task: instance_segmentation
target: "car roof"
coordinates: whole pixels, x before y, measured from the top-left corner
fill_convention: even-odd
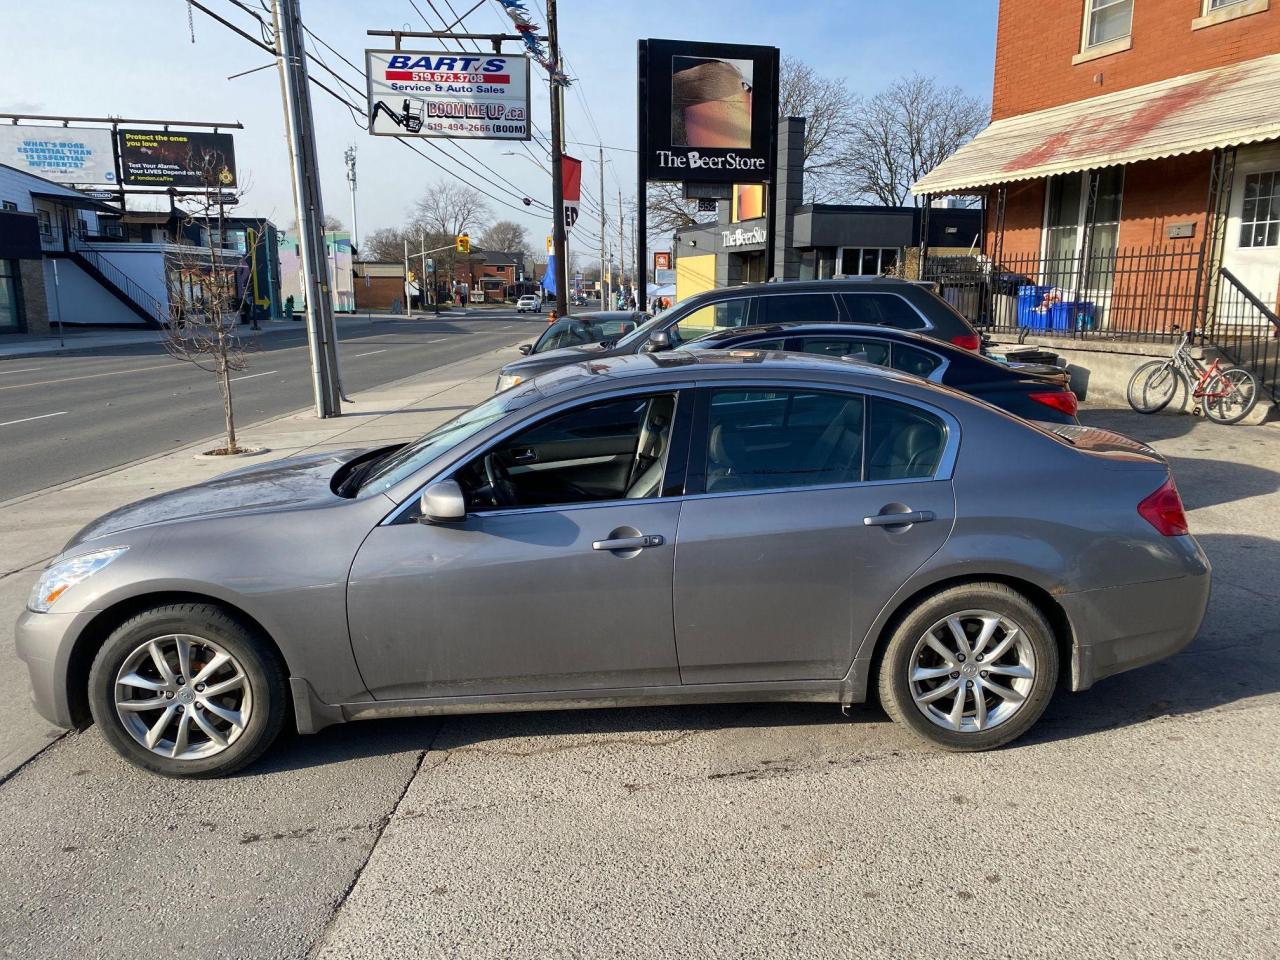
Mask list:
[[[736,339],[742,337],[762,336],[776,334],[784,337],[814,335],[854,335],[885,338],[918,344],[923,348],[951,352],[961,349],[921,333],[884,325],[837,322],[816,323],[796,321],[785,321],[777,323],[724,329],[707,335],[692,342],[690,347],[700,343]]]
[[[745,375],[764,378],[777,374],[802,375],[808,372],[825,378],[834,375],[836,379],[865,386],[888,382],[905,383],[928,388],[936,386],[918,378],[889,368],[849,359],[777,351],[743,350],[681,350],[606,357],[578,362],[554,368],[533,378],[530,382],[546,397],[607,379],[617,384],[630,380],[656,376],[658,380],[674,381],[707,374],[718,376]]]
[[[838,293],[851,291],[855,288],[878,287],[888,290],[917,289],[927,291],[933,290],[935,285],[932,281],[909,280],[883,276],[849,276],[817,280],[778,280],[748,283],[734,286],[720,287],[697,294],[680,301],[680,307],[694,300],[715,299],[722,296],[765,295],[779,295],[820,292]]]

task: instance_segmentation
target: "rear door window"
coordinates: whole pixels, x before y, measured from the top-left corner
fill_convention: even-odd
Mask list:
[[[941,365],[942,361],[938,356],[927,351],[913,347],[895,343],[892,350],[892,360],[890,365],[895,369],[920,377],[926,378]]]
[[[780,294],[761,296],[759,300],[758,316],[756,322],[762,325],[785,322],[806,323],[832,323],[840,320],[834,296],[826,293],[819,294]]]
[[[867,442],[867,481],[916,479],[932,477],[939,467],[946,441],[946,428],[939,418],[919,408],[873,396],[869,402]]]
[[[851,322],[871,325],[886,326],[907,330],[920,330],[927,329],[928,325],[921,315],[903,298],[895,294],[875,293],[846,293],[841,295],[845,309]]]
[[[800,352],[837,357],[850,357],[865,362],[880,365],[888,365],[890,353],[888,344],[881,341],[850,337],[805,337]]]

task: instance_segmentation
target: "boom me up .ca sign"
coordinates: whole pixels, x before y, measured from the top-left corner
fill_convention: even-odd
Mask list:
[[[469,139],[530,140],[530,68],[527,56],[516,56],[394,50],[367,50],[369,132],[374,135]]]

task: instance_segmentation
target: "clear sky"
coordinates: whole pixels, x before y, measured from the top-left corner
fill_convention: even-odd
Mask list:
[[[283,227],[293,220],[278,77],[274,67],[230,81],[227,76],[272,62],[268,55],[195,10],[193,46],[185,0],[5,0],[0,82],[0,111],[69,115],[243,122],[245,129],[236,133],[236,153],[242,180],[250,184],[238,214],[271,218]],[[559,0],[562,44],[577,89],[566,96],[567,139],[634,148],[636,39],[647,37],[772,44],[830,76],[844,76],[856,92],[872,93],[899,75],[919,71],[988,99],[991,91],[997,0],[824,0]],[[368,136],[342,107],[319,91],[313,92],[326,211],[351,226],[343,152],[350,143],[358,145],[359,233],[402,222],[405,211],[430,183],[447,176],[394,141]],[[475,0],[302,0],[302,15],[309,28],[360,67],[369,29],[426,29],[414,5],[439,26],[432,4],[443,14],[466,11]],[[469,142],[466,149],[477,159],[447,160],[428,147],[425,151],[466,177],[472,163],[512,181],[523,194],[549,202],[550,179],[514,144]],[[635,153],[608,149],[606,188],[613,214],[618,192],[634,193]],[[492,215],[521,221],[535,238],[549,231],[548,221],[528,212],[518,200],[476,182],[515,207],[491,203]],[[497,32],[508,23],[495,0],[489,0],[464,22],[475,32]],[[228,0],[204,0],[205,4],[257,35],[256,24]],[[544,84],[535,84],[535,124],[544,132],[549,128]],[[363,82],[309,39],[309,47],[360,87]],[[587,191],[598,192],[596,166],[583,169]],[[543,25],[543,0],[525,0],[536,20]],[[569,145],[586,159],[595,158],[595,148]],[[584,238],[573,246],[587,253],[593,245]],[[313,77],[337,83],[315,66]]]

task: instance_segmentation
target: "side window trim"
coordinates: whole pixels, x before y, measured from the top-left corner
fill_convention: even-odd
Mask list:
[[[680,408],[687,396],[694,393],[696,385],[686,380],[674,383],[639,385],[586,397],[579,396],[568,398],[514,424],[478,443],[470,444],[459,454],[452,456],[414,487],[410,495],[400,502],[379,522],[379,526],[413,522],[408,515],[418,503],[422,492],[437,480],[445,479],[487,450],[506,441],[518,433],[560,415],[576,406],[607,402],[631,396],[671,393],[676,394],[677,409],[672,438],[674,451],[679,448],[679,436],[676,430],[690,425],[688,420],[682,420]],[[588,503],[530,507],[516,507],[501,511],[485,511],[485,516],[497,513],[534,512],[582,508],[616,503],[637,502],[622,500],[601,500]],[[664,477],[663,496],[648,500],[670,499],[664,493],[668,478]]]
[[[868,487],[895,484],[949,481],[953,479],[962,433],[959,421],[947,411],[912,397],[877,389],[802,380],[743,380],[727,378],[723,380],[695,382],[691,391],[695,394],[694,419],[690,433],[691,448],[684,498],[728,497],[853,487]],[[863,418],[862,477],[867,475],[867,463],[871,400],[877,398],[910,406],[941,419],[944,429],[943,451],[933,475],[926,477],[879,480],[864,480],[802,486],[789,486],[706,493],[706,463],[708,458],[710,399],[714,390],[814,390],[863,396],[868,414]]]

